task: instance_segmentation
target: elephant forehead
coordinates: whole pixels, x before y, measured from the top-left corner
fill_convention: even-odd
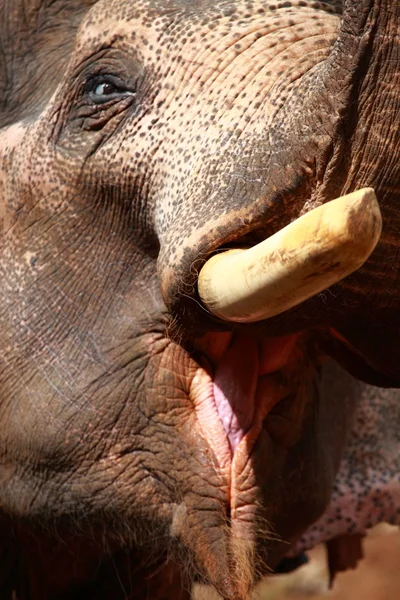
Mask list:
[[[203,27],[218,14],[230,18],[233,23],[237,18],[258,12],[260,14],[273,14],[280,9],[294,8],[300,6],[311,6],[316,4],[326,6],[335,4],[333,0],[322,3],[316,3],[311,0],[293,0],[285,2],[276,2],[272,0],[193,0],[140,0],[133,2],[129,0],[97,0],[96,4],[90,11],[85,21],[86,25],[99,27],[99,32],[105,33],[110,23],[117,19],[122,19],[130,22],[135,21],[143,23],[147,27],[151,27],[157,20],[157,26],[169,24],[171,19],[178,17],[200,18]],[[342,0],[337,0],[336,4],[340,4]]]
[[[161,51],[160,46],[166,45],[174,53],[180,53],[182,60],[189,60],[191,56],[183,53],[183,49],[201,53],[205,58],[211,46],[207,45],[214,40],[218,41],[218,49],[222,50],[232,46],[232,39],[240,44],[242,37],[259,30],[262,25],[265,32],[280,30],[280,42],[289,34],[285,28],[296,25],[306,24],[301,31],[312,34],[316,32],[311,21],[319,20],[317,27],[322,34],[326,15],[339,13],[340,0],[329,2],[316,2],[309,0],[294,0],[276,3],[271,0],[239,0],[235,2],[224,0],[217,1],[201,0],[194,2],[190,0],[174,1],[167,0],[130,2],[129,0],[98,0],[84,18],[78,33],[76,48],[79,52],[88,50],[88,45],[98,44],[102,47],[121,39],[127,42],[134,42],[136,48],[141,45],[146,47],[155,42],[158,48],[152,46],[154,62],[158,61]],[[284,17],[290,17],[289,23]],[[249,30],[250,23],[254,26]]]
[[[108,42],[117,38],[119,34],[123,36],[126,35],[126,39],[142,42],[147,46],[152,39],[160,40],[160,35],[167,33],[174,35],[174,31],[171,25],[184,20],[186,34],[195,35],[198,28],[198,23],[196,19],[201,18],[203,28],[214,19],[216,14],[232,15],[238,13],[238,7],[224,0],[215,2],[207,0],[193,3],[189,0],[177,1],[164,0],[154,1],[145,0],[134,2],[127,0],[98,0],[94,7],[89,11],[80,28],[80,37],[77,48],[81,48],[89,41]]]
[[[248,205],[261,200],[265,204],[268,175],[266,146],[278,112],[281,130],[290,125],[290,118],[282,120],[283,106],[288,95],[296,92],[300,78],[324,59],[337,32],[339,19],[332,4],[299,1],[285,2],[137,2],[116,1],[99,2],[86,18],[78,38],[77,59],[111,45],[138,56],[145,73],[146,93],[141,100],[144,109],[140,117],[126,122],[118,137],[114,136],[97,155],[98,167],[106,164],[108,177],[118,177],[121,159],[134,171],[138,164],[132,161],[132,142],[139,158],[151,163],[151,182],[147,211],[154,211],[153,220],[161,242],[161,259],[165,251],[173,265],[180,260],[187,245],[194,247],[209,233],[211,214],[213,226],[237,229],[237,223],[250,218]],[[119,148],[114,171],[110,156],[115,154],[115,147]],[[229,219],[225,210],[229,201]]]

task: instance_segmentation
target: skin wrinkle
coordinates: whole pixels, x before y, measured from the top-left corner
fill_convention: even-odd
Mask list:
[[[249,124],[246,123],[243,127],[240,122],[234,127],[239,129],[239,135],[237,141],[239,142],[242,136],[246,133],[246,129],[247,125],[250,127],[253,120],[257,118],[261,118],[260,117],[261,106],[257,111],[255,111],[251,120]],[[259,103],[266,99],[269,95],[273,95],[274,88],[278,89],[278,80],[274,84],[272,89],[269,92],[265,91],[265,96],[266,97],[262,98],[261,94],[257,96],[257,102]],[[284,107],[281,105],[276,108],[271,118],[278,118],[279,111]],[[252,182],[261,183],[262,179],[261,178],[251,179],[246,179],[242,176],[241,178],[245,180],[248,183]],[[296,73],[294,81],[289,81],[292,85],[296,79],[300,77],[300,75]],[[267,71],[268,67],[264,67],[263,70]],[[262,169],[258,169],[258,172],[262,172]],[[267,168],[263,170],[267,173]],[[262,69],[259,74],[259,76],[262,72]],[[323,52],[323,59],[325,52]],[[289,84],[288,85],[288,89],[290,89]],[[283,88],[282,91],[283,92],[285,88]]]
[[[394,270],[380,267],[399,244],[394,232],[361,274],[276,321],[238,329],[217,321],[202,307],[194,291],[199,265],[222,246],[256,243],[317,204],[328,201],[347,187],[376,183],[389,230],[399,229],[395,208],[398,180],[394,158],[378,177],[378,165],[397,143],[395,130],[385,136],[374,106],[376,71],[381,71],[379,108],[398,110],[389,69],[359,50],[361,68],[352,69],[361,34],[346,52],[346,36],[331,49],[338,35],[340,3],[236,1],[236,13],[226,14],[233,2],[160,0],[99,0],[96,4],[59,0],[41,5],[41,16],[29,13],[21,26],[20,1],[7,5],[0,0],[0,43],[7,46],[10,58],[0,71],[13,74],[0,98],[0,126],[18,123],[12,151],[8,143],[13,130],[0,129],[0,209],[9,225],[0,240],[1,413],[0,442],[1,510],[13,515],[18,527],[17,553],[28,565],[34,597],[144,598],[186,600],[195,573],[213,585],[226,600],[244,600],[259,576],[269,572],[317,519],[323,519],[360,394],[354,381],[338,369],[332,379],[344,389],[320,391],[332,367],[319,365],[319,335],[331,327],[381,369],[395,359],[396,320],[390,328],[380,291],[384,287],[394,312],[398,309]],[[297,330],[310,331],[310,346],[301,347],[257,403],[259,422],[234,456],[221,458],[226,437],[214,418],[215,431],[201,424],[195,409],[195,381],[201,396],[212,379],[218,360],[206,367],[198,360],[200,335],[265,337],[291,335]],[[83,93],[89,77],[98,67],[93,53],[110,45],[114,54],[95,58],[130,86],[129,74],[142,73],[134,102],[128,108],[117,94],[101,107]],[[67,540],[60,551],[49,532],[56,530]],[[363,446],[353,468],[362,467],[369,446]],[[350,167],[335,164],[343,155],[352,158]],[[379,468],[390,474],[390,452]],[[361,335],[356,341],[347,328],[354,323]],[[349,130],[354,148],[339,138]],[[21,581],[12,581],[18,596],[23,594]],[[342,76],[328,79],[335,63]],[[382,361],[371,358],[365,339]],[[338,402],[347,394],[345,410],[338,410]],[[377,488],[387,490],[385,481],[375,481]],[[343,518],[332,529],[342,531]],[[75,560],[67,554],[77,547]]]

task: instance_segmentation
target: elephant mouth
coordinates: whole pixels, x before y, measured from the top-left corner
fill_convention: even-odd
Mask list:
[[[250,457],[253,447],[265,425],[267,417],[282,401],[295,400],[298,396],[299,381],[312,380],[316,362],[324,359],[318,351],[310,354],[310,345],[315,351],[314,334],[309,332],[301,333],[275,338],[256,338],[247,334],[238,332],[208,334],[200,342],[201,354],[198,360],[200,366],[192,382],[190,394],[194,402],[197,418],[207,440],[211,446],[220,467],[230,482],[238,462],[245,457]],[[297,423],[295,430],[300,427],[302,423]]]
[[[299,403],[302,389],[315,378],[317,369],[331,357],[352,376],[371,385],[389,386],[392,382],[370,365],[358,350],[333,327],[325,327],[293,333],[279,337],[260,337],[240,332],[216,332],[207,334],[197,342],[197,360],[199,367],[192,381],[190,395],[193,400],[198,420],[221,468],[229,480],[236,455],[245,453],[249,455],[258,436],[265,426],[271,411],[276,411],[283,400],[288,405],[288,398]],[[299,419],[303,412],[299,406]],[[294,433],[302,426],[298,423]]]
[[[223,338],[212,336],[212,340],[206,339],[208,358],[202,360],[212,385],[206,385],[201,394],[196,394],[198,411],[200,422],[204,421],[203,404],[207,409],[209,414],[216,411],[229,445],[229,453],[232,458],[245,437],[253,437],[256,432],[260,430],[263,421],[273,407],[277,404],[284,394],[284,384],[279,385],[271,376],[282,370],[295,352],[301,334],[295,334],[279,338],[258,340],[246,334],[221,334]]]
[[[261,562],[273,569],[291,546],[325,510],[346,438],[347,427],[340,429],[344,413],[351,417],[353,401],[346,408],[337,404],[341,396],[332,397],[324,391],[325,375],[322,366],[329,354],[321,343],[326,336],[343,345],[345,338],[328,327],[312,328],[275,338],[263,336],[263,327],[257,325],[302,303],[361,267],[375,248],[381,229],[381,219],[374,191],[368,188],[313,209],[276,234],[254,246],[218,252],[209,258],[200,272],[197,287],[200,301],[214,317],[231,324],[231,332],[207,334],[197,345],[200,355],[195,357],[198,366],[191,382],[189,393],[197,418],[196,435],[203,438],[202,453],[213,452],[211,463],[220,476],[220,485],[226,492],[226,516],[229,527],[229,543],[233,564],[250,564],[256,554]],[[332,440],[331,456],[318,456],[317,448],[324,452],[318,432],[320,425],[337,429],[337,439]],[[271,532],[269,523],[277,534],[275,540],[264,541]],[[315,472],[318,476],[320,492],[315,493]],[[295,494],[288,493],[289,488],[302,491]]]

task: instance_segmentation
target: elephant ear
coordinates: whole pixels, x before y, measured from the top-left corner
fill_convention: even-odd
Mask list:
[[[87,11],[97,0],[0,0],[0,127],[30,115],[41,107],[47,100],[59,81],[60,73],[68,60],[78,26]]]

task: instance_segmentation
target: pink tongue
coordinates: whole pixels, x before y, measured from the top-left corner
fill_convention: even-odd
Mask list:
[[[235,335],[232,343],[218,364],[216,368],[213,384],[215,403],[230,444],[232,455],[245,434],[250,428],[253,421],[255,406],[255,395],[258,381],[259,363],[259,350],[257,342],[253,339],[244,335]]]

